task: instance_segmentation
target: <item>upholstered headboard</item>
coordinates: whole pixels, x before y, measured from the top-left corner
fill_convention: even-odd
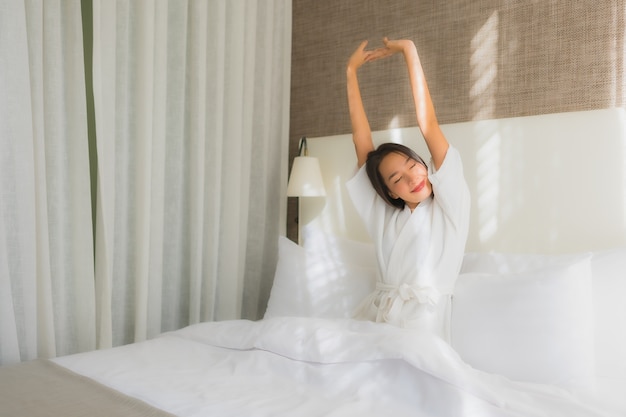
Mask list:
[[[465,174],[472,194],[471,228],[467,246],[467,252],[563,253],[597,250],[626,245],[626,111],[622,108],[609,109],[449,124],[442,127],[451,144],[458,148],[463,157]],[[319,158],[327,192],[326,198],[301,198],[300,226],[311,227],[340,236],[362,241],[370,240],[345,190],[345,183],[355,171],[356,160],[350,134],[309,139],[309,154]],[[390,141],[406,143],[428,160],[428,153],[417,127],[374,132],[375,143]]]

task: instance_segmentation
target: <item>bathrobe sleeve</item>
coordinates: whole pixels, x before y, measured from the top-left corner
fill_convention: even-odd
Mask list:
[[[453,226],[459,228],[463,228],[467,227],[470,201],[470,193],[464,175],[462,161],[458,150],[450,145],[443,163],[437,171],[434,170],[432,162],[429,166],[429,179],[433,187],[434,199],[441,208],[444,213]]]
[[[346,184],[350,197],[358,213],[363,220],[370,236],[371,235],[375,240],[386,217],[386,211],[391,211],[394,209],[386,203],[380,198],[371,184],[364,164],[357,172]]]

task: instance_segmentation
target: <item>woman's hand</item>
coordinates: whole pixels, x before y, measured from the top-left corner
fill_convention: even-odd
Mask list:
[[[369,42],[365,39],[353,53],[349,59],[347,66],[348,70],[352,70],[355,71],[367,62],[371,60],[372,55],[374,51],[366,51],[365,48]]]
[[[393,55],[399,52],[404,52],[410,48],[415,48],[413,41],[409,40],[390,40],[386,37],[383,38],[384,47],[378,48],[370,52],[368,59],[369,61],[373,61],[379,59],[385,58]]]

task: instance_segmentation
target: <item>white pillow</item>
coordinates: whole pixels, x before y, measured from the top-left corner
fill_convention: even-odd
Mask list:
[[[377,269],[373,245],[319,233],[308,237],[305,248],[284,237],[279,237],[279,258],[267,309],[264,317],[290,316],[332,318],[350,318],[357,306],[375,287]]]
[[[595,252],[591,261],[594,299],[596,354],[596,374],[600,377],[604,377],[622,379],[626,384],[626,303],[624,299],[626,292],[626,248],[615,249]]]
[[[454,297],[451,324],[451,343],[465,361],[474,367],[488,372],[500,374],[515,380],[554,384],[566,387],[575,387],[589,382],[594,372],[593,315],[590,260],[588,256],[575,262],[552,265],[546,268],[507,274],[473,272],[461,274],[457,282]]]
[[[587,258],[591,253],[591,263],[593,295],[595,358],[596,376],[601,377],[615,378],[626,380],[626,320],[626,303],[622,301],[626,290],[626,248],[615,248],[584,254],[548,255],[538,254],[469,253],[465,255],[461,272],[513,273],[525,272],[576,261]]]

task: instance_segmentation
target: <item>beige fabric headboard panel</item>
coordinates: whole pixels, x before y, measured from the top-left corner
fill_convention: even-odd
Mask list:
[[[471,225],[467,251],[487,252],[564,253],[603,249],[626,245],[626,111],[622,109],[597,110],[491,120],[444,125],[443,129],[451,143],[458,148],[463,157],[465,174],[472,193]],[[310,155],[319,157],[328,194],[327,198],[301,198],[301,224],[338,235],[364,241],[370,240],[347,195],[344,182],[354,173],[356,162],[350,134],[309,139]],[[407,144],[424,156],[429,156],[417,127],[375,132],[375,142],[395,141]]]

